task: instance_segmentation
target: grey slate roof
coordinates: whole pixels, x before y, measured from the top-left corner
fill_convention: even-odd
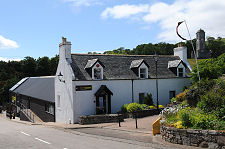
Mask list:
[[[90,61],[89,59],[86,65],[85,68],[90,68],[99,60],[97,59],[91,59]]]
[[[175,60],[173,61],[169,61],[168,64],[168,68],[178,67],[181,62],[181,60]]]
[[[144,59],[140,59],[138,60],[133,60],[131,63],[130,68],[138,68],[144,61]]]
[[[29,78],[27,77],[20,80],[20,81],[16,83],[13,87],[9,89],[9,91],[13,91],[18,87]]]
[[[12,92],[22,94],[20,95],[25,95],[31,97],[43,100],[51,102],[55,102],[55,88],[54,84],[55,80],[55,76],[47,76],[45,77],[30,77],[26,79],[23,83],[19,85],[16,89],[12,90]],[[23,80],[22,78],[21,82]]]
[[[77,81],[78,80],[92,80],[91,76],[85,68],[88,62],[88,60],[98,59],[105,67],[103,71],[103,79],[108,80],[132,79],[139,79],[135,72],[130,68],[132,61],[136,60],[140,60],[143,59],[149,66],[149,78],[155,78],[155,62],[153,56],[153,55],[115,55],[93,54],[72,54],[71,57],[72,57],[72,61],[71,65],[75,75]],[[173,78],[177,77],[176,74],[171,71],[168,67],[168,63],[169,61],[180,60],[179,56],[161,55],[159,56],[158,67],[158,78]],[[186,70],[186,72],[191,72],[188,70]]]

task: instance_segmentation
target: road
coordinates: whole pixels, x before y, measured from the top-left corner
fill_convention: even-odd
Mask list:
[[[105,135],[97,135],[97,131],[102,134],[104,130],[97,130],[96,134],[86,134],[83,128],[83,132],[79,130],[72,130],[58,129],[40,125],[29,125],[11,121],[0,116],[0,148],[3,149],[33,149],[107,149],[148,149],[157,149],[170,148],[161,144],[151,143],[147,143],[134,140],[130,140],[125,138],[113,137],[114,136],[109,137]],[[113,131],[115,136],[116,131]],[[88,129],[85,130],[88,131]]]

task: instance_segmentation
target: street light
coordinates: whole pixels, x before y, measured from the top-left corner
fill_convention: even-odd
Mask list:
[[[58,76],[58,78],[60,82],[64,82],[65,84],[65,80],[63,80],[63,76],[61,72],[60,72]]]
[[[156,70],[156,91],[157,105],[157,110],[159,114],[159,107],[158,94],[158,83],[157,70],[157,63],[159,59],[159,57],[156,53],[153,57],[155,62]]]

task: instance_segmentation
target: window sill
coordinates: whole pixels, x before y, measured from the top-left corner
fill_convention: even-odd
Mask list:
[[[51,113],[47,111],[44,111],[49,114],[54,115],[54,113]]]

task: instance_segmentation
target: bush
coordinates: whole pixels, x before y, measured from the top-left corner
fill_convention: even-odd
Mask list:
[[[137,111],[141,110],[141,105],[138,103],[130,103],[127,107],[127,111],[132,113]]]
[[[164,105],[159,105],[159,109],[160,107],[161,109],[166,107],[162,106]]]
[[[179,102],[183,102],[185,100],[185,96],[188,91],[187,89],[181,93],[179,93],[176,97],[177,100],[175,101]]]
[[[121,108],[121,112],[124,113],[128,112],[127,111],[127,108],[128,104],[124,104]]]
[[[144,104],[140,104],[141,108],[141,110],[143,110],[150,109],[148,105]]]
[[[154,106],[149,106],[150,109],[156,109],[156,107]]]
[[[149,105],[153,105],[154,104],[151,92],[149,95],[148,92],[144,99],[144,104]]]

